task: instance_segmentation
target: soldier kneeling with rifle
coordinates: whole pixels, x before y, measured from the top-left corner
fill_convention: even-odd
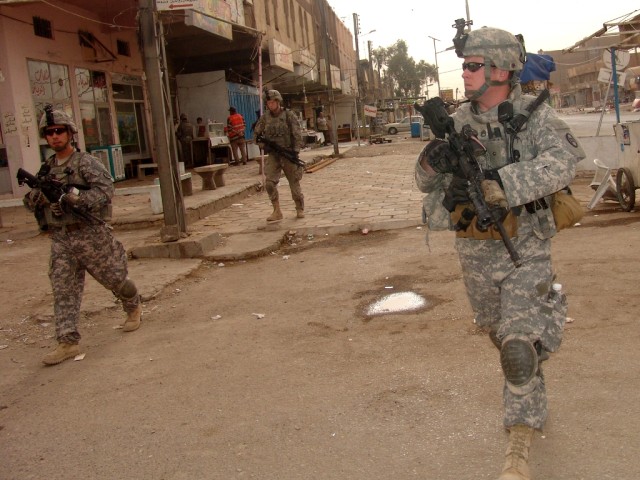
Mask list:
[[[49,273],[53,294],[57,348],[43,357],[43,364],[54,365],[80,354],[78,325],[85,275],[87,271],[100,283],[120,299],[127,316],[122,328],[126,332],[134,331],[140,327],[142,308],[136,286],[128,277],[128,266],[124,246],[112,235],[111,228],[107,223],[111,217],[111,201],[114,191],[112,178],[100,160],[87,153],[79,152],[74,146],[74,137],[78,130],[70,116],[47,105],[39,125],[39,132],[56,154],[48,158],[35,176],[21,169],[17,175],[19,183],[26,183],[31,189],[24,198],[25,206],[35,213],[40,228],[51,236],[51,253]]]

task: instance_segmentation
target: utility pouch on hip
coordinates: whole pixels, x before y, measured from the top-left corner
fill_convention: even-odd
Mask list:
[[[584,212],[583,208],[571,193],[571,191],[568,187],[557,192],[552,196],[551,207],[557,231],[573,226],[583,218]]]

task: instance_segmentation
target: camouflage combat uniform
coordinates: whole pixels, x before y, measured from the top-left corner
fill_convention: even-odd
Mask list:
[[[295,115],[290,110],[281,110],[279,115],[274,116],[268,109],[257,122],[254,129],[254,138],[262,134],[268,139],[287,149],[298,151],[302,148],[302,137],[299,123]],[[304,173],[304,168],[293,163],[275,152],[269,152],[267,146],[264,153],[268,153],[265,167],[266,189],[272,203],[280,200],[277,187],[283,171],[288,181],[293,199],[297,209],[304,210],[304,196],[301,189],[300,181]]]
[[[53,292],[56,335],[58,342],[75,344],[79,342],[78,322],[84,286],[85,272],[89,272],[98,282],[111,291],[122,301],[123,309],[128,313],[134,311],[140,303],[140,297],[128,276],[128,269],[125,248],[112,234],[110,227],[105,224],[89,224],[68,213],[61,216],[54,216],[49,207],[44,207],[46,226],[52,240],[49,273]],[[89,190],[81,190],[79,207],[88,209],[90,213],[106,221],[110,221],[111,207],[111,199],[114,193],[114,187],[110,174],[99,160],[87,153],[74,152],[64,164],[56,165],[55,155],[46,161],[51,167],[51,173],[64,182],[89,187]],[[73,172],[70,176],[62,172],[69,167]]]
[[[505,131],[498,121],[498,106],[484,113],[474,112],[473,102],[462,105],[453,116],[457,132],[467,123],[478,132],[478,137],[487,150],[486,154],[477,158],[483,169],[498,169],[509,208],[520,207],[517,219],[517,236],[512,240],[523,265],[516,269],[501,239],[482,240],[457,236],[454,244],[458,252],[467,294],[478,325],[489,332],[497,347],[508,336],[525,338],[539,349],[540,360],[557,350],[561,343],[567,307],[564,298],[552,302],[548,300],[550,287],[554,279],[549,241],[557,232],[550,206],[551,195],[569,184],[574,177],[577,164],[585,155],[566,123],[559,119],[552,108],[544,103],[533,113],[516,139],[514,149],[520,152],[519,162],[508,163]],[[541,370],[524,392],[504,382],[503,397],[505,409],[504,424],[507,428],[519,424],[541,429],[547,417],[547,400],[543,376]],[[449,214],[442,204],[446,188],[451,180],[452,174],[430,174],[422,168],[419,157],[415,173],[417,185],[426,194],[423,204],[429,228],[433,230],[454,229]],[[516,114],[523,111],[535,97],[522,95],[519,85],[511,91],[510,98]],[[544,197],[547,208],[526,210],[525,204]]]

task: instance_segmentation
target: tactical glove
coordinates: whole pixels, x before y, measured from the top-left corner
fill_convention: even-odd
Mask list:
[[[63,216],[65,212],[64,211],[61,204],[58,202],[54,203],[51,203],[50,206],[51,211],[53,215],[59,217]]]
[[[508,208],[508,203],[504,191],[496,180],[488,180],[486,179],[481,181],[481,186],[484,198],[486,202],[489,206],[492,206],[504,208]]]
[[[446,140],[435,139],[437,140],[430,141],[421,154],[421,158],[420,162],[423,168],[426,169],[425,161],[436,173],[459,173],[459,163],[457,157]]]
[[[45,206],[48,202],[45,196],[40,189],[36,188],[26,194],[25,198],[28,206],[33,209],[37,207]]]
[[[449,212],[453,212],[458,204],[470,204],[471,202],[468,193],[468,182],[465,178],[459,177],[454,175],[450,184],[446,192],[442,204]]]
[[[60,203],[61,203],[68,207],[72,207],[77,206],[80,202],[80,196],[74,193],[68,193],[63,195],[60,199]]]
[[[448,192],[451,199],[455,201],[456,204],[470,203],[470,199],[468,193],[468,181],[464,178],[456,176],[453,176],[452,180],[449,187]]]
[[[493,169],[491,170],[484,170],[484,178],[487,180],[495,180],[503,190],[504,188],[498,169]]]

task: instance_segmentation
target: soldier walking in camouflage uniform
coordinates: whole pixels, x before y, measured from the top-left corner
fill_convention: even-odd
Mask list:
[[[63,112],[48,107],[39,124],[40,133],[55,152],[43,165],[38,175],[49,175],[67,185],[76,185],[75,190],[65,194],[56,202],[49,201],[39,189],[32,189],[25,197],[25,205],[35,213],[41,229],[48,232],[52,240],[49,273],[53,294],[57,348],[43,357],[43,363],[51,366],[80,354],[78,324],[86,271],[120,300],[127,315],[122,330],[129,332],[139,329],[142,309],[136,286],[128,277],[126,254],[123,245],[113,237],[110,226],[105,223],[111,216],[111,199],[114,193],[113,182],[109,173],[100,161],[87,153],[77,151],[73,144],[77,128],[70,116]],[[92,224],[72,213],[73,209],[86,212],[97,218]]]
[[[418,158],[415,175],[418,187],[425,193],[424,208],[429,228],[457,230],[455,240],[467,293],[478,326],[486,330],[499,351],[505,382],[503,391],[504,425],[510,433],[504,468],[499,480],[530,480],[529,451],[534,431],[543,428],[547,415],[547,399],[541,365],[560,346],[566,314],[566,300],[562,294],[555,295],[552,286],[555,280],[551,259],[551,238],[558,232],[551,208],[551,196],[571,182],[575,175],[576,165],[585,155],[566,124],[558,118],[554,110],[544,103],[529,114],[525,109],[536,97],[522,95],[516,73],[523,68],[525,52],[523,44],[511,32],[485,27],[463,34],[461,28],[454,42],[458,56],[464,58],[462,78],[469,103],[463,104],[453,115],[456,131],[469,124],[478,134],[479,146],[476,155],[484,173],[482,188],[486,202],[493,207],[501,207],[507,216],[503,221],[522,263],[520,267],[515,266],[496,232],[478,230],[475,218],[462,230],[461,214],[466,210],[474,214],[469,198],[468,184],[448,142],[440,140],[431,141]],[[504,102],[512,104],[514,115],[526,114],[529,120],[514,138],[499,120],[498,106]],[[500,112],[508,111],[509,105],[502,105]]]
[[[299,123],[293,112],[284,109],[281,104],[283,100],[281,94],[276,90],[268,90],[265,95],[265,99],[268,111],[257,121],[254,130],[254,140],[261,134],[268,139],[287,149],[297,152],[301,149],[303,142]],[[304,218],[304,196],[301,189],[300,181],[304,173],[304,168],[295,164],[273,151],[269,151],[269,147],[265,147],[265,153],[268,153],[265,169],[266,183],[266,189],[274,209],[272,214],[267,218],[268,222],[280,221],[283,217],[280,207],[278,189],[278,184],[283,171],[287,179],[295,205],[297,218]]]

